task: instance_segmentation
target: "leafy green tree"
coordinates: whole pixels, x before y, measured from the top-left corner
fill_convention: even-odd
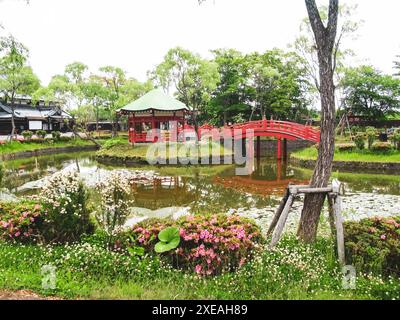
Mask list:
[[[394,67],[397,71],[396,70],[395,76],[400,76],[400,60],[396,61],[394,61]],[[398,56],[396,57],[400,59],[400,55]]]
[[[360,66],[362,67],[348,69],[341,83],[344,89],[346,105],[354,115],[362,116],[372,120],[381,119],[400,110],[400,80],[390,75],[383,74],[377,70],[370,66]]]
[[[212,93],[216,87],[219,81],[218,65],[214,62],[203,59],[198,55],[179,47],[168,51],[162,63],[156,67],[154,71],[151,73],[151,77],[157,86],[161,86],[167,91],[173,86],[176,90],[177,97],[188,106],[193,113],[195,126],[197,127],[197,117],[200,112],[204,111],[211,98]]]
[[[12,128],[11,137],[11,141],[13,138],[16,130],[15,123],[15,117],[14,113],[15,107],[15,100],[18,94],[31,94],[39,88],[40,82],[37,76],[33,72],[31,67],[27,65],[28,55],[28,50],[25,46],[18,42],[11,36],[0,39],[0,92],[2,93],[3,99],[10,103]]]
[[[109,112],[111,123],[112,121],[112,132],[113,138],[117,133],[116,127],[118,124],[118,116],[116,112],[120,106],[118,103],[121,97],[121,89],[126,82],[126,75],[125,71],[118,67],[110,66],[106,66],[99,69],[99,76],[102,81],[103,85],[105,89],[105,94],[104,96],[105,106]]]
[[[247,59],[252,61],[250,81],[254,95],[255,109],[260,111],[262,119],[269,117],[284,119],[296,117],[301,117],[302,113],[307,113],[307,102],[306,95],[308,87],[308,83],[306,80],[305,72],[300,63],[300,59],[295,53],[285,53],[279,50],[275,49],[261,54],[254,53]]]
[[[96,131],[99,135],[99,129],[100,109],[105,105],[107,98],[107,90],[103,85],[102,80],[99,76],[95,75],[91,75],[87,80],[82,87],[82,94],[85,99],[87,104],[81,109],[79,114],[82,121],[86,121],[84,122],[87,123],[92,120],[94,116],[96,123]]]
[[[244,121],[244,115],[248,113],[251,108],[249,96],[250,92],[248,82],[250,71],[249,64],[245,55],[238,51],[233,49],[218,49],[213,51],[214,57],[214,61],[218,66],[218,71],[220,76],[220,80],[217,85],[212,95],[212,98],[206,108],[205,116],[215,124],[222,124],[219,119],[223,119],[223,125],[234,118],[238,121],[239,114]]]

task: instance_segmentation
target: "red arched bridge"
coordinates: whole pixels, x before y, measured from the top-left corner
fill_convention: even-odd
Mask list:
[[[286,154],[286,144],[287,140],[303,140],[320,143],[320,131],[310,126],[285,121],[269,120],[260,120],[258,121],[251,121],[246,123],[236,124],[219,128],[207,124],[198,128],[197,136],[201,138],[204,137],[210,137],[215,140],[230,137],[236,140],[241,139],[246,139],[253,137],[257,137],[257,157],[260,156],[260,137],[274,137],[278,139],[277,156],[279,160],[283,157],[282,153]],[[138,132],[134,130],[130,130],[129,135],[129,139],[131,143],[146,142],[169,141],[175,140],[171,134],[171,130],[161,130],[156,133]],[[184,124],[178,124],[175,131],[180,139],[186,140],[187,137],[194,136],[195,126]],[[152,126],[159,130],[155,124]]]

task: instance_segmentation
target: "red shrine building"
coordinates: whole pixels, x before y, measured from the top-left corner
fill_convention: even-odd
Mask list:
[[[169,141],[171,132],[175,132],[178,134],[183,130],[190,127],[186,121],[191,114],[188,107],[183,103],[173,98],[166,94],[160,89],[154,89],[137,100],[118,110],[118,114],[128,115],[129,143],[136,143],[155,142],[160,140]]]

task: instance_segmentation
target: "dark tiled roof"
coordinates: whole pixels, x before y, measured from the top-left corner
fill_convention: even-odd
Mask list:
[[[24,118],[33,119],[44,120],[50,117],[59,118],[61,114],[53,107],[29,106],[31,105],[16,105],[14,108],[14,116],[17,118]],[[11,118],[11,109],[5,104],[0,102],[0,118]],[[69,114],[62,110],[62,116],[65,118],[72,118]]]

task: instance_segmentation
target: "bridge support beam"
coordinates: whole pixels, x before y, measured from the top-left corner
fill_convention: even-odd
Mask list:
[[[256,139],[257,143],[256,141],[256,156],[258,160],[261,158],[261,138],[259,135]]]
[[[282,159],[282,140],[283,139],[279,138],[277,140],[277,159],[280,160]]]
[[[285,138],[284,140],[283,138],[283,158],[286,162],[287,158],[287,141],[289,141]]]

